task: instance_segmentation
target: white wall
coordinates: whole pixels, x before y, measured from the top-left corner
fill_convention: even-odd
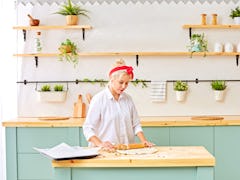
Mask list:
[[[189,45],[189,39],[188,30],[182,28],[182,24],[200,24],[201,20],[200,14],[204,13],[208,14],[208,23],[211,23],[211,13],[218,13],[218,22],[221,24],[230,24],[234,22],[229,17],[230,10],[236,7],[238,4],[213,3],[195,4],[172,3],[168,4],[164,2],[160,4],[156,3],[151,4],[147,2],[144,4],[139,3],[117,4],[113,3],[109,4],[85,4],[84,7],[92,12],[90,14],[91,19],[82,18],[80,24],[89,24],[93,26],[93,29],[86,32],[86,41],[81,40],[81,31],[70,31],[58,30],[42,31],[44,47],[44,52],[48,52],[56,53],[60,43],[67,38],[69,38],[77,43],[82,52],[93,52],[146,51],[187,51],[187,45]],[[209,83],[189,83],[190,89],[186,102],[182,103],[176,102],[171,82],[167,84],[167,101],[164,103],[152,103],[150,97],[150,88],[145,88],[130,86],[127,91],[133,97],[140,115],[147,116],[188,115],[210,115],[221,114],[230,115],[239,114],[240,100],[239,90],[240,86],[240,82],[227,82],[228,88],[226,97],[224,102],[215,102],[213,96]],[[137,67],[135,63],[135,57],[127,56],[129,57],[122,57],[128,64],[134,66],[135,77],[139,79],[153,80],[196,79],[240,79],[240,67],[236,67],[235,57],[195,57],[191,58],[182,56],[172,57],[163,56],[155,57],[139,57],[139,66]],[[77,68],[73,68],[72,64],[58,61],[57,57],[39,58],[39,67],[35,68],[33,58],[15,58],[14,60],[18,61],[19,71],[18,81],[27,80],[71,80],[89,78],[107,79],[107,73],[110,67],[118,57],[82,57]],[[79,84],[69,84],[68,100],[64,103],[60,104],[41,103],[37,101],[35,91],[35,84],[31,84],[25,85],[21,84],[18,87],[19,116],[26,116],[72,115],[73,108],[73,104],[77,99],[78,94],[95,93],[102,89],[99,85]],[[64,17],[53,13],[58,10],[58,6],[45,4],[42,6],[38,5],[33,7],[30,5],[25,6],[21,5],[18,6],[18,25],[28,25],[28,13],[34,17],[40,19],[42,25],[65,25],[65,21]],[[193,32],[200,33],[204,32],[209,42],[209,51],[213,51],[213,44],[216,42],[231,42],[236,45],[240,41],[239,30],[212,30],[193,30]],[[22,32],[18,30],[18,53],[31,53],[33,48],[33,37],[35,32],[28,32],[27,40],[25,44],[22,39]]]

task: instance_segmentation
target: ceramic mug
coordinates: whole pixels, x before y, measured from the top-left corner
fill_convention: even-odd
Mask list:
[[[227,52],[233,52],[234,50],[233,51],[234,47],[233,49],[233,44],[229,42],[225,44],[224,47],[224,51]]]
[[[214,52],[223,52],[223,45],[221,43],[217,42],[214,44]]]

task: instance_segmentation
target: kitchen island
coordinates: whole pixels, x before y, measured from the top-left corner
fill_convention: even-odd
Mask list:
[[[240,138],[240,116],[221,116],[225,119],[219,120],[194,120],[189,116],[182,116],[180,117],[142,117],[141,121],[145,134],[149,140],[153,142],[158,146],[203,146],[216,158],[216,164],[214,168],[214,180],[240,179],[240,173],[239,169],[240,165],[240,143],[238,143]],[[64,142],[73,146],[87,146],[87,143],[82,133],[82,125],[85,119],[79,118],[71,118],[67,120],[57,120],[53,121],[45,120],[41,120],[37,118],[21,117],[5,121],[1,124],[6,128],[7,176],[7,180],[21,180],[25,179],[38,180],[54,180],[54,172],[51,162],[33,149],[33,147],[45,148],[49,148]]]
[[[176,180],[180,179],[189,180],[213,180],[213,167],[215,164],[215,159],[204,147],[194,146],[177,147],[173,146],[174,147],[154,147],[158,151],[152,154],[140,154],[128,155],[117,153],[119,152],[113,153],[101,152],[100,156],[90,159],[75,159],[58,161],[54,160],[52,163],[55,173],[55,180],[77,180],[84,179],[93,180],[97,179],[101,180],[110,179],[118,180],[127,179],[132,179],[145,180],[146,178],[153,179]]]

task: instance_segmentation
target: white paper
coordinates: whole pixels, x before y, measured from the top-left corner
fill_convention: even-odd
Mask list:
[[[33,149],[53,159],[58,160],[65,159],[82,158],[93,157],[98,155],[99,154],[98,152],[100,148],[99,147],[95,148],[83,148],[79,146],[69,146],[69,145],[65,143],[62,143],[58,145],[49,149],[42,149],[34,147]]]

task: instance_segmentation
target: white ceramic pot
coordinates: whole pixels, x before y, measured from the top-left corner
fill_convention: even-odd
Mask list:
[[[187,93],[187,91],[176,91],[176,100],[179,102],[185,101]]]
[[[238,25],[239,23],[240,25],[240,17],[234,17],[234,23]]]
[[[223,101],[224,99],[225,94],[225,90],[214,90],[214,96],[216,101]]]
[[[45,92],[41,91],[37,91],[37,93],[38,101],[45,102],[64,102],[66,99],[67,91],[43,91]]]
[[[223,52],[223,45],[221,43],[217,42],[214,44],[214,52]]]
[[[233,44],[229,42],[227,42],[224,46],[224,51],[227,52],[233,52],[234,50]]]
[[[237,52],[240,52],[240,43],[238,43],[237,48]]]

